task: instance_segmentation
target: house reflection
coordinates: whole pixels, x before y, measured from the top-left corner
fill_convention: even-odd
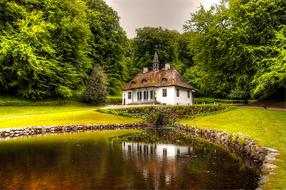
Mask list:
[[[166,159],[170,160],[175,159],[179,156],[183,156],[190,155],[193,151],[193,147],[181,146],[170,144],[151,144],[137,143],[123,142],[122,145],[122,149],[124,153],[135,153],[140,154],[143,156],[155,156],[160,159]]]
[[[166,188],[175,184],[180,176],[180,172],[184,168],[186,163],[191,161],[191,156],[193,152],[193,147],[181,146],[174,145],[170,144],[155,144],[133,143],[125,142],[121,144],[124,157],[135,167],[138,172],[142,174],[143,177],[146,182],[153,182],[153,184],[148,184],[155,189]]]

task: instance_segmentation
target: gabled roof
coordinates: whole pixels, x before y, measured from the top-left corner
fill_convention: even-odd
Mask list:
[[[123,90],[127,90],[143,88],[152,87],[159,87],[176,86],[188,89],[193,89],[193,87],[186,82],[176,69],[172,68],[171,68],[167,70],[151,71],[146,73],[140,73],[135,76],[131,81],[127,83],[123,89]]]

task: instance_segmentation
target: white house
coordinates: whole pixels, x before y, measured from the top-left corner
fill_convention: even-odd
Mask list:
[[[153,70],[148,72],[148,68],[144,68],[142,73],[137,74],[131,81],[127,83],[123,89],[122,104],[126,105],[131,104],[155,104],[178,105],[193,105],[193,95],[192,91],[193,87],[186,82],[176,69],[172,68],[169,64],[165,64],[165,68],[160,70],[159,65],[159,59],[157,53],[155,53],[153,63]]]

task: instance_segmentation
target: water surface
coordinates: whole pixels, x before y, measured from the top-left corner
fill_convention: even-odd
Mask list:
[[[115,135],[114,132],[92,132],[76,134],[65,134],[52,136],[23,138],[14,140],[0,141],[0,189],[203,189],[210,188],[214,189],[245,188],[255,188],[257,185],[257,177],[255,172],[245,167],[235,160],[226,152],[210,144],[204,144],[204,146],[196,146],[196,143],[189,146],[178,146],[170,144],[165,144],[117,143],[112,143],[107,137],[123,134],[127,132],[122,131]]]

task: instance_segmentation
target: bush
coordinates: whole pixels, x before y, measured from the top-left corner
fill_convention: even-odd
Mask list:
[[[213,103],[220,104],[241,104],[245,103],[245,100],[239,100],[231,99],[227,99],[211,98],[200,97],[198,98],[194,98],[194,103],[197,104],[203,104],[201,103],[210,104],[215,104]],[[251,103],[255,102],[255,100],[248,100],[249,103]]]
[[[106,103],[109,104],[121,104],[122,102],[122,97],[120,96],[107,96]]]
[[[101,109],[98,111],[106,113],[123,116],[132,117],[142,118],[146,121],[148,122],[155,123],[158,119],[161,112],[163,115],[163,121],[165,125],[170,124],[172,125],[176,120],[183,118],[193,118],[199,115],[206,114],[210,114],[218,111],[222,111],[231,108],[228,106],[211,105],[207,105],[203,106],[202,105],[198,106],[157,106],[135,107],[124,108],[114,109]]]
[[[90,76],[91,77],[88,77],[86,84],[86,90],[84,94],[84,100],[87,102],[94,104],[99,104],[105,102],[105,101],[107,94],[107,77],[102,68],[98,65],[96,65],[93,70]]]

